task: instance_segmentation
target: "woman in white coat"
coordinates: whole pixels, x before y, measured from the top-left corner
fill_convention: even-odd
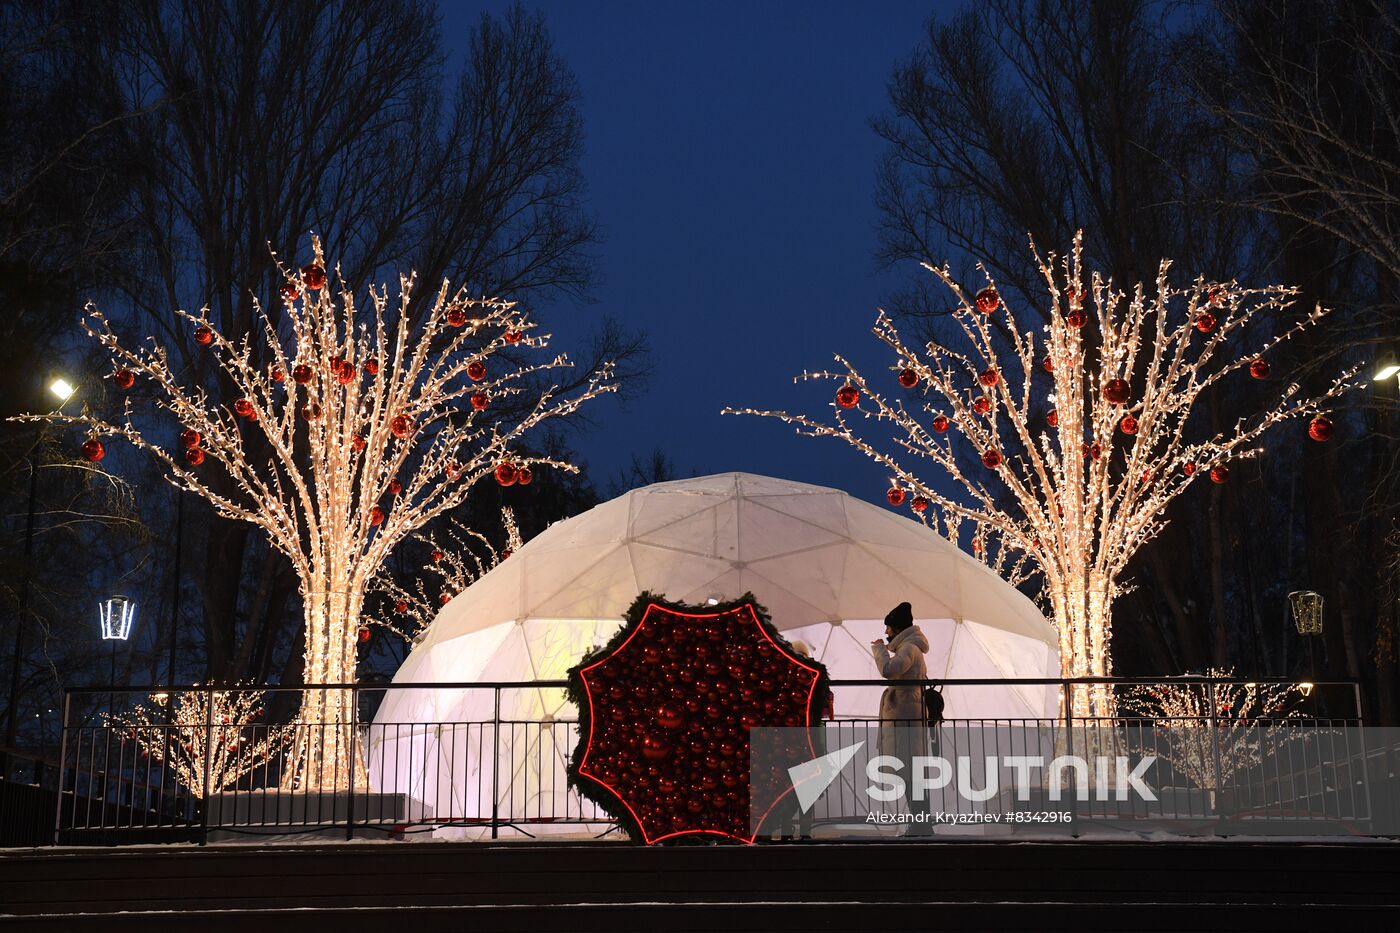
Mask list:
[[[900,773],[906,783],[906,799],[910,813],[916,820],[909,824],[908,834],[925,834],[931,832],[929,799],[915,800],[910,785],[910,763],[914,757],[928,754],[922,681],[927,678],[926,656],[929,646],[928,639],[914,623],[911,604],[903,601],[885,617],[886,640],[877,640],[871,643],[874,660],[881,676],[890,681],[915,681],[908,686],[890,685],[881,696],[878,748],[880,754],[896,756],[902,763]]]

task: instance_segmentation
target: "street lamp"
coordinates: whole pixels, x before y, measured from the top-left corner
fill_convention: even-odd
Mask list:
[[[109,695],[109,713],[115,714],[115,674],[117,643],[128,641],[134,621],[135,602],[125,596],[117,595],[99,603],[99,617],[102,639],[111,643],[110,656],[109,681],[111,688]]]
[[[15,746],[17,735],[16,709],[19,698],[24,645],[24,631],[27,618],[31,580],[30,564],[32,560],[35,517],[36,513],[38,466],[34,458],[41,445],[46,423],[40,421],[36,426],[33,446],[27,458],[29,473],[28,504],[24,551],[25,568],[16,620],[9,700],[7,708],[3,749],[0,749],[0,778],[8,779],[10,771],[10,750]],[[61,375],[50,379],[47,387],[50,394],[57,399],[59,411],[76,392],[75,385]]]
[[[1394,351],[1387,351],[1377,360],[1377,366],[1374,376],[1374,381],[1380,382],[1400,375],[1400,359]]]

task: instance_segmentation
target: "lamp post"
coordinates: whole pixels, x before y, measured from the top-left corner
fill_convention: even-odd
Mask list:
[[[124,643],[128,640],[134,621],[135,603],[126,596],[116,595],[98,604],[102,639],[110,643],[110,663],[109,684],[111,688],[109,695],[109,715],[115,714],[115,666],[117,646],[118,641]]]
[[[35,455],[41,445],[46,423],[40,422],[35,431],[34,442],[27,460],[29,468],[29,484],[24,556],[25,567],[15,628],[15,640],[12,658],[12,672],[6,716],[4,749],[0,749],[0,779],[9,780],[11,751],[17,737],[17,707],[20,686],[24,629],[27,616],[31,581],[29,565],[32,559],[34,529],[37,497],[37,465]],[[47,383],[47,391],[56,400],[59,411],[73,397],[77,388],[63,376],[56,376]]]
[[[1316,683],[1315,661],[1312,640],[1312,636],[1322,634],[1322,619],[1323,597],[1317,592],[1304,590],[1289,593],[1288,597],[1296,629],[1304,638],[1311,681]]]

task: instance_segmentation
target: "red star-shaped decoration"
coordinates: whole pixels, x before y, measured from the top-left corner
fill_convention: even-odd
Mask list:
[[[749,729],[753,727],[807,727],[820,672],[791,654],[765,630],[753,605],[747,602],[722,612],[692,615],[652,603],[619,646],[602,659],[579,668],[590,720],[576,772],[607,790],[631,812],[647,844],[684,834],[714,833],[749,843],[755,840],[749,817],[750,784],[777,787],[788,779],[776,765],[763,774],[750,774]],[[805,750],[815,755],[808,737]]]

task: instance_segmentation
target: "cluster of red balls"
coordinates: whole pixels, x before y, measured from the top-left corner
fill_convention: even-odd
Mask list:
[[[805,726],[809,721],[809,706],[817,673],[788,656],[763,632],[748,606],[713,616],[684,616],[652,606],[622,647],[602,661],[581,671],[592,719],[579,772],[605,786],[632,810],[649,841],[680,832],[717,832],[741,838],[749,837],[749,780],[777,781],[777,775],[750,775],[749,727]]]

